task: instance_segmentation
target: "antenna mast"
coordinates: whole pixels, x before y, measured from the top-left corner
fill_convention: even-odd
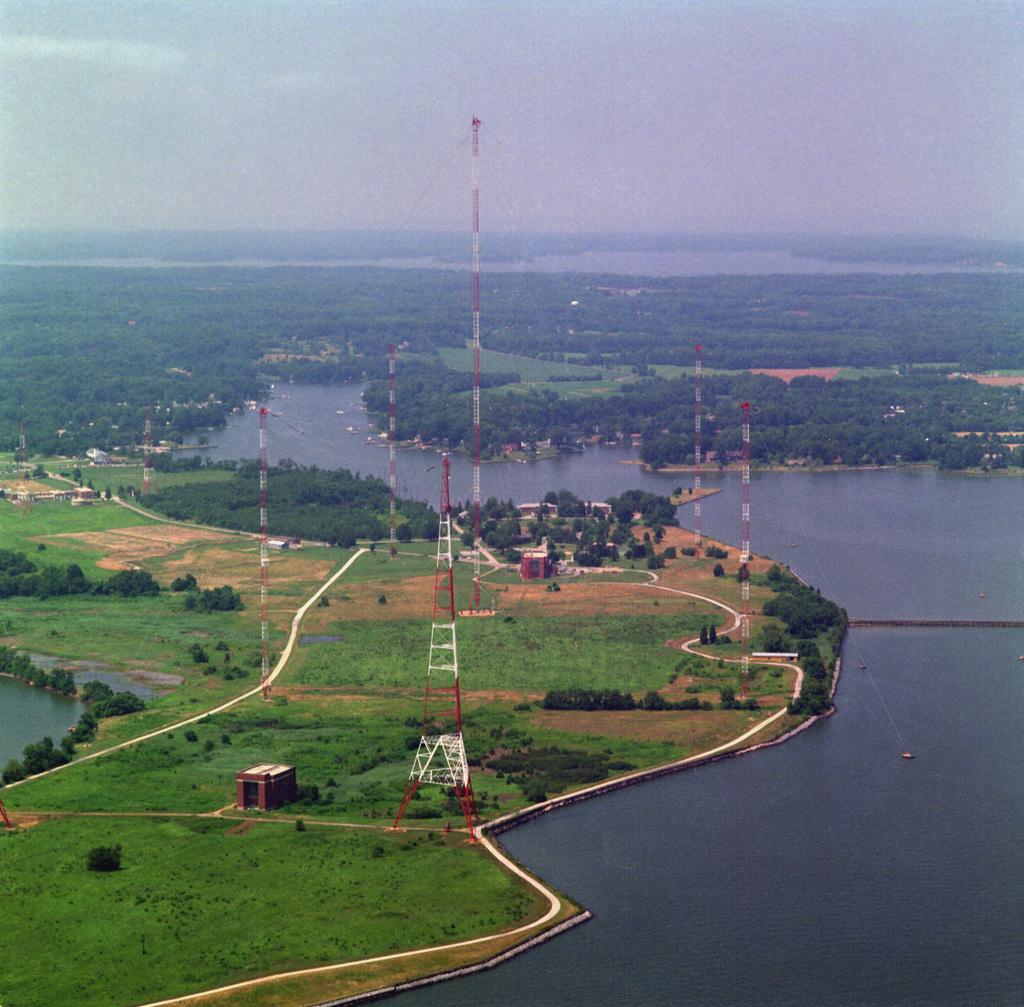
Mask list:
[[[261,696],[264,701],[269,700],[271,690],[269,660],[269,634],[267,602],[269,575],[268,527],[267,514],[267,437],[266,418],[270,410],[262,406],[259,410],[259,464],[260,584],[261,654]]]
[[[145,420],[143,446],[144,458],[144,467],[142,487],[143,495],[153,492],[155,488],[155,484],[152,453],[152,408],[148,404],[145,408]]]
[[[696,358],[695,370],[694,448],[695,465],[694,484],[694,531],[695,545],[699,547],[702,541],[701,506],[702,466],[702,346],[698,343],[695,347]]]
[[[396,503],[397,478],[396,457],[396,353],[393,339],[389,344],[388,373],[388,458],[389,466],[390,554],[393,559],[397,556],[397,541],[396,528],[397,524]]]
[[[749,424],[750,404],[745,402],[741,404],[742,416],[742,539],[739,574],[742,587],[742,676],[740,699],[747,698],[749,690],[750,636],[749,570],[750,554],[750,428]]]
[[[26,442],[26,427],[25,420],[21,419],[19,423],[19,444],[17,454],[17,467],[20,485],[20,504],[22,508],[22,513],[27,513],[31,510],[32,494],[27,483],[29,469]]]
[[[481,510],[480,505],[480,276],[479,249],[479,173],[478,160],[479,148],[478,135],[481,122],[475,115],[472,121],[472,336],[473,360],[473,490],[472,507],[474,546],[473,571],[473,610],[480,611]]]
[[[476,841],[475,829],[476,811],[462,731],[456,634],[449,484],[450,462],[445,453],[442,463],[439,531],[435,575],[431,635],[426,684],[422,735],[393,828],[397,828],[408,804],[423,782],[453,788],[465,818],[471,841]]]

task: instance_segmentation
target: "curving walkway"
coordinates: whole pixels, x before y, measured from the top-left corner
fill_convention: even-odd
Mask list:
[[[73,761],[7,785],[7,789],[42,778],[119,750],[133,746],[179,728],[193,724],[206,717],[223,712],[250,698],[261,694],[262,684],[213,708],[172,723],[113,746],[81,756]],[[350,567],[368,549],[360,548],[298,609],[292,621],[288,641],[268,679],[272,685],[285,666],[291,655],[298,638],[298,632],[305,613]]]

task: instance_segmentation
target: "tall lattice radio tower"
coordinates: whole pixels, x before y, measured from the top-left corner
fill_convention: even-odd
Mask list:
[[[261,696],[264,701],[269,700],[271,690],[268,609],[269,559],[269,545],[267,510],[267,433],[266,418],[269,413],[268,408],[260,407],[259,412],[259,460],[260,588],[261,652]]]
[[[694,485],[694,528],[695,546],[700,547],[702,540],[702,519],[701,502],[702,474],[702,346],[698,343],[695,347],[695,391],[694,414],[694,454],[695,462]]]
[[[155,474],[153,466],[152,435],[152,409],[148,404],[145,409],[145,420],[143,446],[144,458],[144,466],[142,486],[143,496],[156,490]]]
[[[397,556],[397,510],[396,506],[397,486],[396,443],[396,351],[393,339],[389,344],[388,371],[388,443],[389,489],[390,539],[390,554],[393,559]]]
[[[473,610],[480,611],[481,508],[480,489],[480,464],[481,442],[480,419],[480,300],[479,219],[479,128],[482,122],[476,116],[472,120],[472,329],[473,375],[472,407],[473,411],[473,485],[472,510],[474,543],[473,573]]]
[[[431,635],[426,683],[422,734],[393,828],[397,828],[412,797],[423,782],[453,789],[466,820],[471,840],[475,840],[476,811],[462,731],[456,634],[449,484],[449,460],[446,453],[442,461],[442,471],[439,532],[435,573]]]
[[[741,700],[747,698],[749,690],[750,640],[750,597],[749,593],[750,533],[750,427],[749,423],[750,405],[747,401],[741,404],[742,416],[742,537],[739,574],[742,587],[742,625],[741,629],[742,645],[742,678],[740,696]]]

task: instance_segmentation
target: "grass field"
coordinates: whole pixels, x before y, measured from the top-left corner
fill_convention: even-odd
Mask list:
[[[4,1007],[41,1003],[128,1004],[218,985],[266,972],[352,959],[488,933],[539,915],[537,896],[458,835],[441,832],[447,819],[460,825],[458,808],[442,787],[423,787],[406,811],[406,833],[389,833],[420,733],[433,587],[434,543],[414,543],[392,560],[386,546],[362,555],[303,620],[302,636],[339,636],[337,641],[299,645],[266,703],[252,698],[219,715],[3,792],[6,805],[26,827],[0,842],[0,881],[8,892],[9,940],[35,950],[4,970],[0,993]],[[733,739],[786,704],[793,672],[752,668],[752,692],[763,704],[759,711],[565,711],[540,708],[547,689],[604,688],[716,702],[720,687],[738,685],[737,667],[681,653],[668,644],[730,619],[709,603],[658,589],[673,586],[739,604],[736,549],[729,547],[725,577],[712,577],[713,559],[687,557],[668,563],[653,588],[642,571],[562,579],[558,593],[503,572],[484,579],[484,600],[498,615],[458,620],[463,725],[479,812],[486,819],[563,792],[586,783],[692,755]],[[259,649],[253,540],[154,524],[125,510],[99,507],[67,510],[64,523],[15,526],[7,538],[15,544],[39,530],[50,558],[77,550],[99,572],[129,552],[162,583],[190,571],[206,586],[228,581],[244,592],[246,611],[202,616],[184,612],[177,594],[129,601],[86,596],[43,603],[23,599],[8,613],[14,638],[46,652],[177,669],[185,684],[140,714],[104,721],[100,744],[125,739],[252,687],[257,677],[227,682],[186,663],[188,644],[225,642],[234,660],[252,667]],[[233,1007],[316,1002],[475,957],[453,952],[434,959],[286,983],[208,1001]],[[296,607],[352,552],[316,548],[271,557],[273,642],[278,645]],[[234,804],[236,771],[266,761],[295,765],[304,797],[278,813],[212,815]],[[124,846],[124,870],[104,877],[83,869],[87,849],[114,841]],[[469,602],[472,568],[461,561],[456,568],[456,606]],[[68,951],[55,957],[31,936],[59,931]],[[770,561],[755,557],[754,610],[769,593],[760,581]],[[509,754],[528,761],[522,774],[493,765]],[[662,545],[689,544],[691,534],[670,528]],[[796,721],[783,716],[762,737],[772,737]],[[145,548],[146,534],[153,533],[173,549]]]
[[[83,468],[83,479],[90,481],[98,492],[104,492],[108,487],[112,494],[118,494],[121,488],[133,487],[141,488],[143,480],[143,466],[114,467],[99,466]],[[157,488],[227,481],[233,476],[231,471],[212,467],[198,470],[170,472],[155,472],[154,477]]]
[[[146,819],[73,817],[44,821],[32,828],[0,837],[0,882],[5,890],[5,946],[23,953],[4,955],[0,992],[5,1007],[74,1004],[84,1007],[120,1007],[291,967],[354,959],[490,933],[537,915],[537,898],[460,837],[426,833],[392,834],[312,826],[300,833],[288,824],[258,823],[239,829],[237,822],[191,818]],[[122,845],[122,871],[98,875],[85,869],[86,852],[95,845]],[[30,953],[43,933],[60,944],[59,953]],[[476,894],[470,902],[461,895],[470,889]]]
[[[535,358],[483,349],[480,354],[481,372],[486,374],[497,373],[518,372],[521,382],[546,382],[552,377],[566,378],[591,376],[600,373],[608,377],[630,375],[630,368],[616,365],[599,366],[539,360]],[[439,349],[439,354],[445,366],[457,371],[472,372],[472,360],[469,349],[450,348]]]

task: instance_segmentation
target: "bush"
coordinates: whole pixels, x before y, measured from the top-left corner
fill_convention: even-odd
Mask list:
[[[728,552],[716,546],[710,545],[705,548],[704,553],[706,558],[724,559],[728,557]]]
[[[106,872],[119,871],[121,864],[122,848],[119,844],[114,846],[102,846],[91,849],[87,855],[87,867],[89,871]]]
[[[158,594],[160,589],[158,584],[148,571],[133,569],[119,572],[96,587],[96,594],[114,594],[124,597],[152,596]]]
[[[712,572],[714,577],[723,577],[725,573],[724,569],[721,563],[716,563],[714,567]]]
[[[197,583],[196,579],[191,573],[187,573],[184,577],[175,578],[171,583],[170,588],[172,592],[179,592],[193,590],[197,589]]]

